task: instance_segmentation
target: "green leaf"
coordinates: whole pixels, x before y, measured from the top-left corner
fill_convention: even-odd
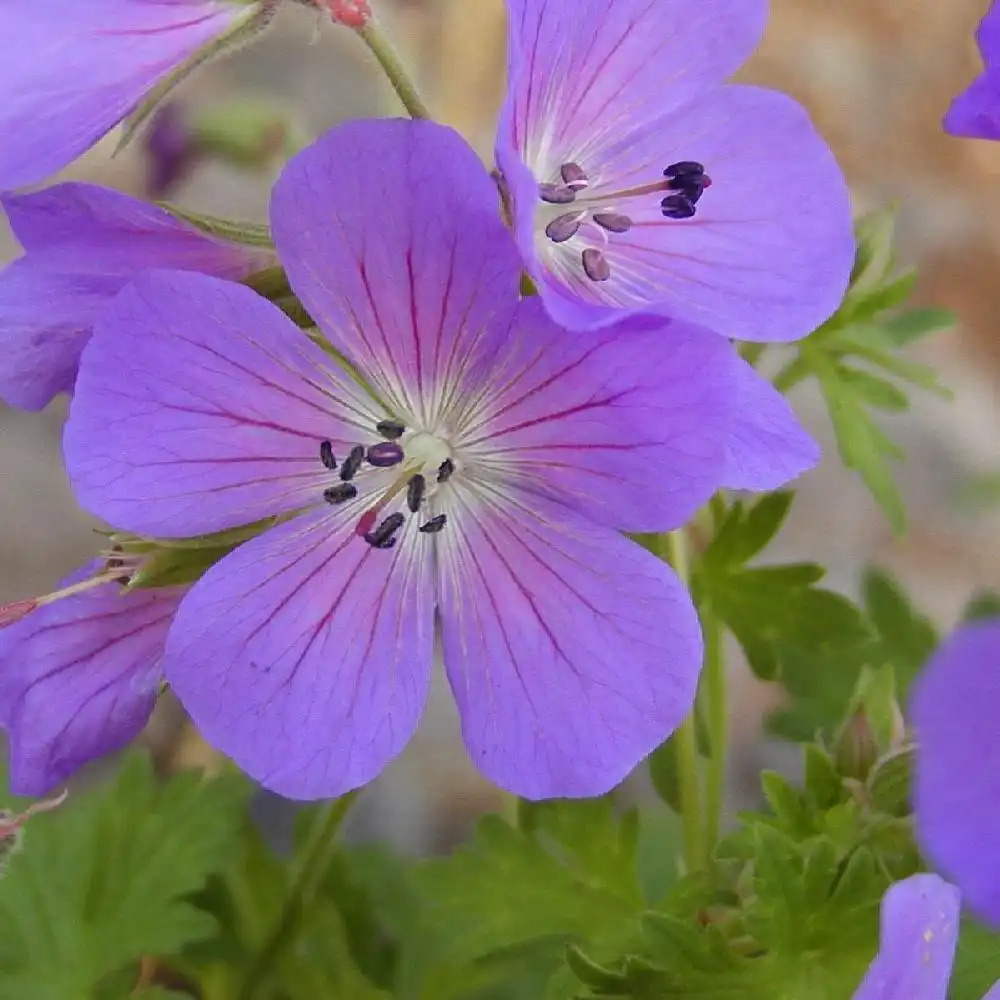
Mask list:
[[[775,492],[766,495],[751,505],[738,501],[732,504],[704,555],[705,560],[718,567],[742,566],[761,552],[776,536],[787,516],[794,498],[793,492]]]
[[[948,310],[933,308],[918,308],[890,318],[883,323],[882,329],[895,346],[902,347],[930,335],[945,332],[953,328],[956,323],[956,315]]]
[[[963,611],[962,620],[966,622],[994,618],[1000,616],[1000,593],[989,591],[984,591],[974,595]]]
[[[981,1000],[996,981],[1000,980],[1000,935],[970,920],[963,922],[959,938],[958,948],[949,991],[949,1000]]]
[[[210,874],[227,867],[248,790],[243,780],[224,778],[208,781],[187,773],[157,786],[148,757],[137,754],[128,758],[114,782],[69,802],[56,812],[34,817],[27,827],[23,849],[11,859],[7,874],[0,886],[0,995],[25,1000],[60,1000],[86,996],[99,980],[147,954],[170,954],[213,933],[214,921],[187,898],[202,887]]]

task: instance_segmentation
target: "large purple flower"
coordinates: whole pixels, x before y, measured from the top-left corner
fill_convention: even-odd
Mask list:
[[[407,744],[423,710],[437,633],[471,757],[497,783],[527,797],[604,793],[674,729],[692,705],[701,656],[699,628],[689,597],[668,567],[617,532],[659,530],[679,525],[712,493],[723,470],[734,375],[729,349],[719,337],[676,320],[634,319],[583,338],[550,322],[537,299],[518,301],[520,258],[496,211],[496,189],[472,151],[450,130],[428,123],[385,121],[344,125],[291,161],[271,200],[274,237],[293,286],[333,347],[354,363],[360,382],[267,302],[244,287],[197,275],[159,272],[137,278],[103,317],[84,356],[66,435],[67,462],[80,502],[118,527],[161,536],[200,535],[274,516],[275,525],[214,565],[185,598],[168,638],[165,674],[206,737],[267,786],[295,798],[332,796],[368,781]]]
[[[964,625],[949,637],[931,659],[914,686],[911,709],[918,742],[914,795],[918,839],[930,859],[960,887],[964,900],[976,914],[1000,926],[1000,745],[1000,620]]]
[[[238,280],[274,260],[271,253],[216,240],[157,207],[110,190],[87,184],[67,183],[27,195],[8,195],[1,200],[12,227],[27,253],[0,272],[0,397],[8,404],[27,409],[42,409],[58,393],[72,390],[81,353],[96,318],[109,302],[138,272],[155,267],[186,269]]]
[[[767,18],[764,0],[509,0],[509,84],[497,139],[496,157],[507,186],[516,236],[527,266],[552,316],[568,327],[588,328],[615,320],[624,311],[653,310],[702,324],[733,339],[787,341],[807,335],[837,308],[847,285],[855,253],[848,193],[837,164],[800,106],[781,94],[751,87],[722,85],[754,49]]]
[[[968,88],[954,100],[944,120],[945,130],[957,136],[1000,140],[1000,4],[995,1],[978,28],[976,36],[984,67],[983,72]]]
[[[0,109],[0,191],[39,182],[75,159],[130,113],[150,89],[216,37],[260,14],[241,0],[0,0],[0,92],[5,96]]]
[[[0,632],[0,724],[8,733],[10,744],[10,789],[20,795],[44,795],[86,762],[127,745],[141,730],[153,709],[162,676],[162,653],[170,622],[185,588],[123,591],[119,583],[109,582],[48,604]],[[80,570],[67,584],[91,577],[97,565]]]
[[[946,1000],[959,931],[960,895],[956,888],[935,875],[919,874],[894,885],[884,895],[881,914],[881,941],[879,953],[852,1000]],[[984,1000],[1000,1000],[1000,981],[988,993]]]

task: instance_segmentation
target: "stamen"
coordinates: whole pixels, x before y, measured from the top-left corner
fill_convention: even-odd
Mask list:
[[[698,176],[703,175],[705,170],[704,165],[697,161],[679,161],[668,166],[663,172],[664,176],[671,179],[689,175]]]
[[[395,420],[382,420],[375,426],[378,433],[388,440],[393,441],[399,439],[405,431],[405,426],[401,423]]]
[[[594,222],[604,229],[610,232],[619,234],[628,232],[633,227],[633,220],[629,217],[623,214],[617,213],[598,213],[593,216]]]
[[[389,441],[377,443],[368,448],[367,459],[370,464],[377,468],[389,468],[402,462],[404,458],[403,448],[397,443]]]
[[[553,184],[539,184],[539,196],[542,201],[551,204],[568,204],[576,201],[576,192],[570,188]]]
[[[675,194],[662,199],[661,206],[662,214],[667,218],[678,220],[688,219],[696,215],[696,209],[694,204],[686,194]]]
[[[572,190],[583,190],[589,186],[589,177],[579,165],[573,162],[563,164],[559,171],[566,186]]]
[[[549,239],[558,244],[565,242],[572,238],[579,230],[582,222],[585,217],[585,213],[568,213],[559,216],[551,221],[546,227],[545,232]]]
[[[405,519],[402,513],[396,512],[388,517],[373,531],[368,532],[362,537],[374,548],[387,550],[395,546],[397,539],[393,537],[403,524]]]
[[[438,468],[437,480],[438,484],[447,482],[451,477],[455,471],[455,467],[452,460],[449,458],[443,461]]]
[[[582,252],[582,264],[587,277],[594,282],[601,282],[609,280],[611,275],[610,266],[603,252],[593,248],[588,248]]]
[[[411,477],[408,484],[407,491],[407,506],[412,513],[417,513],[421,506],[425,494],[426,482],[424,475],[418,473]]]
[[[323,496],[325,501],[332,505],[338,505],[355,498],[358,494],[358,489],[351,483],[345,482],[324,490]]]
[[[356,445],[351,449],[340,470],[340,477],[342,481],[347,482],[354,478],[354,477],[360,469],[365,457],[365,448],[360,445]]]
[[[434,534],[438,533],[443,529],[447,522],[447,514],[440,514],[424,524],[418,529],[421,533],[430,534]]]
[[[324,466],[331,471],[337,469],[337,462],[334,456],[331,442],[327,440],[322,442],[320,446],[320,458]]]

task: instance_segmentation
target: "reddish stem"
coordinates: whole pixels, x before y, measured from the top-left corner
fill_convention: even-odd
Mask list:
[[[368,0],[319,0],[320,5],[325,4],[333,20],[354,29],[359,29],[367,25],[371,18],[372,14]]]

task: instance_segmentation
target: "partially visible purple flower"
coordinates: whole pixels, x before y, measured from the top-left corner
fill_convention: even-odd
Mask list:
[[[918,840],[932,863],[957,884],[968,907],[984,920],[1000,925],[1000,703],[1000,619],[964,625],[955,631],[933,656],[913,686],[911,717],[917,736],[914,802]]]
[[[184,599],[168,640],[165,675],[206,737],[269,788],[297,798],[332,797],[369,780],[409,742],[427,697],[436,632],[472,759],[496,783],[526,797],[594,795],[608,790],[673,730],[692,707],[702,651],[696,613],[671,569],[617,532],[667,529],[682,523],[712,494],[722,474],[735,379],[730,348],[719,337],[680,321],[639,317],[583,338],[555,326],[537,300],[518,301],[521,260],[496,211],[495,188],[476,156],[452,131],[426,122],[355,122],[335,130],[290,162],[272,195],[272,229],[292,286],[333,346],[356,366],[370,393],[271,305],[247,288],[194,274],[155,272],[140,277],[114,301],[85,352],[65,438],[69,472],[83,506],[123,528],[157,536],[191,536],[277,516],[278,523],[214,565]]]
[[[846,289],[855,256],[848,190],[835,160],[800,106],[783,95],[758,88],[722,85],[753,51],[767,19],[764,0],[509,0],[509,82],[495,152],[509,194],[515,233],[527,266],[553,318],[571,328],[589,328],[612,322],[628,311],[651,310],[702,324],[729,338],[759,341],[790,341],[808,334],[836,309]]]
[[[169,102],[159,109],[152,119],[143,143],[147,162],[145,194],[152,199],[163,199],[186,178],[198,159],[199,150],[186,116],[185,109],[175,102]]]
[[[142,730],[154,707],[162,675],[163,648],[170,623],[186,587],[124,591],[119,583],[106,583],[40,607],[17,623],[0,630],[0,725],[9,733],[10,787],[15,794],[37,796],[49,792],[85,763],[125,746]],[[86,567],[69,579],[67,585],[91,576],[97,566]]]
[[[127,116],[154,85],[240,21],[260,16],[254,7],[237,0],[0,0],[0,92],[5,96],[0,109],[0,191],[39,182],[71,162]]]
[[[155,267],[186,269],[238,280],[274,261],[271,252],[222,242],[175,218],[165,210],[114,191],[88,184],[67,183],[26,195],[8,195],[1,200],[15,234],[27,252],[0,272],[0,397],[10,405],[31,410],[43,409],[58,393],[72,391],[81,351],[88,340],[93,323],[110,301],[138,272]]]
[[[995,0],[979,26],[976,36],[984,67],[983,72],[968,88],[954,100],[944,120],[945,130],[956,136],[1000,140],[1000,3]]]

